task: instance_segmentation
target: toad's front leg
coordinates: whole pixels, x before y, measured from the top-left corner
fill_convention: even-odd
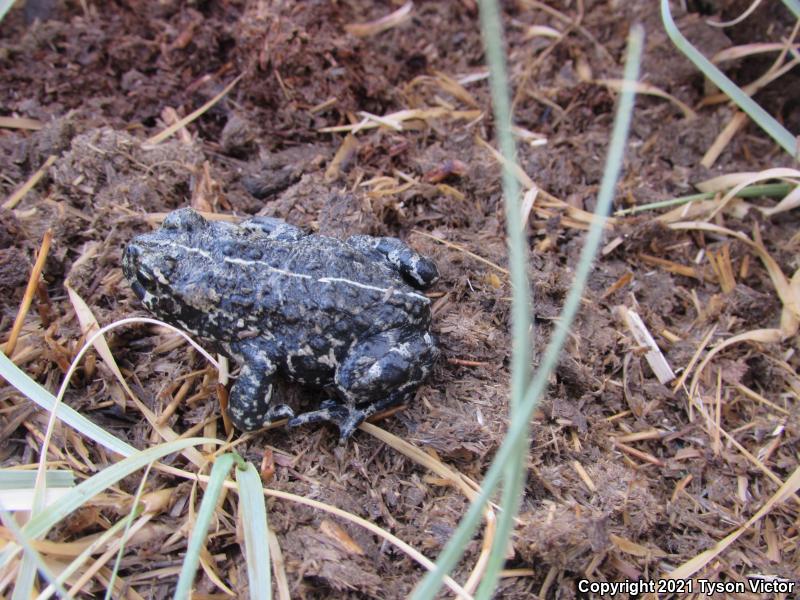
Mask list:
[[[295,416],[292,409],[286,404],[270,405],[276,368],[265,348],[252,342],[232,345],[230,353],[243,363],[240,373],[230,392],[228,407],[228,412],[232,422],[239,429],[245,431],[256,430],[278,420]]]

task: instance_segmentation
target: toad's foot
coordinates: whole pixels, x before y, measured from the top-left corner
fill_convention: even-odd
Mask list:
[[[335,424],[339,430],[339,444],[345,443],[364,420],[369,417],[401,403],[406,398],[401,395],[395,395],[360,408],[347,404],[343,404],[331,399],[323,400],[318,410],[303,413],[289,420],[288,426],[292,427],[319,422],[329,422]]]

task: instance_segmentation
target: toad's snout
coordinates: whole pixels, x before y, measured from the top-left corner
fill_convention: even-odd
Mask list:
[[[124,274],[129,281],[132,289],[135,294],[140,300],[144,299],[146,291],[145,287],[140,283],[141,277],[141,273],[139,267],[142,251],[134,242],[127,244],[123,252],[123,258],[122,262]]]
[[[125,247],[123,254],[123,271],[137,297],[144,301],[148,293],[154,294],[158,291],[159,283],[165,284],[169,283],[164,273],[169,271],[169,265],[167,261],[159,260],[158,255],[153,253],[146,242],[140,243],[135,239]]]

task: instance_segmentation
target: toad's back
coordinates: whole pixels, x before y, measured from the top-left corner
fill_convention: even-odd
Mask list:
[[[233,322],[233,329],[267,328],[273,333],[301,329],[327,329],[334,325],[356,337],[370,330],[412,324],[426,324],[430,319],[430,303],[428,298],[405,283],[395,271],[372,260],[338,240],[321,236],[313,236],[294,242],[260,240],[234,252],[230,246],[219,250],[209,249],[210,261],[209,268],[219,264],[214,285],[220,296],[218,310],[220,320],[230,316],[244,319],[244,324]]]
[[[430,302],[425,296],[407,284],[396,271],[336,239],[318,235],[292,240],[272,239],[258,231],[228,224],[204,222],[203,228],[163,229],[137,238],[129,247],[129,258],[137,263],[131,270],[143,275],[150,288],[143,300],[152,311],[175,324],[212,341],[231,342],[246,336],[264,335],[281,345],[295,346],[304,343],[307,337],[322,334],[333,343],[359,338],[373,331],[406,326],[428,327],[430,320]]]

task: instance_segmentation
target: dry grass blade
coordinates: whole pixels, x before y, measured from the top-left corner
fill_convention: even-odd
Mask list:
[[[794,277],[791,285],[777,263],[767,251],[761,243],[754,241],[744,234],[724,227],[704,222],[693,221],[674,223],[668,226],[672,229],[681,230],[700,230],[733,237],[745,243],[754,250],[765,266],[784,308],[784,314],[782,315],[781,330],[784,336],[788,338],[797,332],[800,319],[800,278],[798,278],[798,285],[794,285]]]
[[[475,139],[479,144],[489,151],[495,160],[501,165],[509,169],[515,176],[521,185],[523,185],[525,189],[532,189],[537,187],[534,182],[517,163],[510,164],[501,153],[496,150],[491,144],[479,136],[476,136]]]
[[[470,501],[475,499],[477,484],[460,473],[454,470],[410,443],[371,423],[364,422],[358,428],[370,434],[414,461],[421,466],[430,470],[451,483],[461,491]]]
[[[3,203],[2,207],[9,210],[17,206],[22,199],[41,179],[47,171],[55,162],[57,156],[50,155],[42,166],[21,186],[10,195],[7,200]]]
[[[233,88],[242,78],[245,74],[240,74],[227,86],[218,94],[199,108],[188,115],[147,140],[147,144],[156,145],[162,142],[187,125],[195,120],[207,111],[229,93]]]
[[[678,108],[683,114],[686,119],[691,120],[697,118],[697,113],[689,106],[677,98],[655,86],[644,82],[636,82],[632,84],[635,88],[637,94],[641,94],[653,96],[668,100]],[[617,92],[621,91],[624,81],[619,79],[601,79],[596,81],[597,84],[603,85]]]
[[[226,585],[222,578],[216,571],[214,567],[214,562],[209,551],[207,549],[203,548],[200,555],[200,564],[204,573],[214,585],[225,593],[229,597],[233,598],[237,595],[230,587]]]
[[[738,183],[732,188],[720,199],[718,204],[708,217],[708,221],[712,219],[723,210],[726,206],[741,190],[758,181],[777,178],[787,178],[800,177],[800,171],[795,169],[779,168],[775,168],[751,174],[742,174]]]
[[[762,460],[752,454],[743,446],[730,434],[722,428],[719,428],[719,433],[747,459],[752,464],[779,487],[784,485],[784,481],[766,466]],[[800,506],[800,497],[796,493],[790,494],[796,505]]]
[[[291,600],[289,585],[285,567],[285,563],[279,541],[271,527],[268,531],[268,541],[273,570],[272,570],[279,600]]]
[[[479,490],[478,484],[434,458],[408,442],[370,423],[365,422],[360,425],[360,429],[372,435],[413,460],[419,465],[432,471],[459,489],[469,501],[473,501]],[[484,515],[486,525],[481,552],[474,566],[470,576],[463,589],[472,594],[479,584],[489,558],[494,539],[496,518],[491,506],[487,506]]]
[[[365,555],[364,549],[348,534],[346,530],[333,521],[324,518],[319,527],[319,531],[335,542],[341,549],[350,554],[361,556]]]
[[[751,180],[758,172],[746,172],[740,172],[728,173],[710,178],[694,185],[700,192],[709,193],[724,193],[743,182]]]
[[[485,512],[486,526],[481,548],[481,551],[469,577],[463,588],[470,593],[474,593],[478,586],[485,571],[491,552],[492,546],[494,542],[496,527],[496,518],[493,511],[490,509]]]
[[[733,138],[744,126],[749,121],[745,112],[736,112],[708,149],[699,164],[707,168],[711,168]]]
[[[768,343],[776,343],[784,340],[782,330],[778,329],[761,329],[750,331],[736,335],[722,342],[716,346],[709,352],[698,366],[694,374],[689,389],[689,394],[694,397],[701,374],[710,361],[721,351],[733,345],[743,342]]]
[[[773,207],[769,208],[760,208],[761,212],[766,216],[770,217],[782,212],[785,212],[791,210],[800,206],[800,183],[796,187]]]
[[[10,117],[4,116],[0,118],[0,128],[13,129],[23,129],[35,131],[39,130],[43,127],[43,123],[36,119],[21,117]]]
[[[436,81],[440,88],[465,104],[474,108],[478,108],[479,104],[475,97],[455,79],[444,73],[438,71],[435,73],[436,77]]]
[[[470,121],[480,118],[483,113],[479,110],[465,110],[461,111],[440,107],[432,107],[430,108],[408,109],[381,116],[372,115],[355,124],[335,126],[321,128],[317,131],[329,133],[348,132],[355,133],[362,130],[377,128],[383,126],[388,126],[393,129],[403,130],[402,123],[408,121],[425,121],[443,118],[449,118],[455,120],[466,120]]]
[[[641,318],[636,312],[631,310],[624,306],[619,306],[618,310],[629,330],[632,334],[639,345],[647,348],[645,358],[661,384],[663,385],[673,380],[675,376],[670,366]]]
[[[543,37],[550,38],[555,40],[559,39],[563,36],[562,32],[552,27],[539,25],[531,25],[526,28],[524,39],[529,40],[538,37]]]
[[[751,389],[738,382],[735,386],[737,390],[745,396],[760,403],[770,407],[772,409],[784,415],[791,415],[792,413],[788,410],[770,401]]]
[[[663,467],[665,463],[651,454],[632,447],[622,442],[614,441],[613,446],[629,455],[656,466]]]
[[[800,61],[797,50],[792,44],[800,31],[800,21],[797,21],[788,39],[782,44],[775,44],[779,53],[771,66],[757,79],[742,87],[741,92],[751,96],[764,87],[793,69]],[[707,106],[715,104],[729,102],[729,97],[725,94],[721,93],[705,97],[699,106]],[[792,52],[792,57],[788,62],[785,58]],[[769,46],[766,44],[755,44],[752,46]],[[731,51],[731,55],[738,54]]]
[[[579,14],[575,17],[571,17],[551,7],[545,3],[538,0],[523,0],[523,4],[531,8],[538,9],[565,23],[571,28],[573,28],[577,31],[593,44],[600,55],[610,63],[614,63],[616,60],[604,45],[600,43],[594,35],[581,24],[583,13],[583,2],[578,2]]]
[[[706,22],[709,26],[721,28],[730,27],[744,21],[748,16],[752,14],[761,3],[762,0],[754,0],[742,14],[732,20],[725,22],[723,22],[708,20]]]
[[[520,223],[524,226],[529,222],[530,214],[536,201],[539,191],[538,187],[534,186],[534,187],[526,191],[523,197],[520,209]]]
[[[159,423],[158,417],[135,395],[128,385],[118,366],[103,335],[95,338],[93,343],[97,352],[114,375],[129,397],[153,428],[166,441],[172,441],[180,437],[173,429]],[[75,291],[67,278],[64,284],[71,302],[81,325],[82,330],[87,337],[91,334],[97,332],[100,328],[91,310],[84,300]],[[201,467],[207,463],[200,452],[193,448],[187,448],[182,453],[194,464]],[[76,357],[76,361],[80,358]]]
[[[507,269],[503,268],[488,260],[456,244],[432,235],[420,230],[414,229],[413,233],[430,239],[456,250],[465,254],[497,270],[507,276],[509,273]]]
[[[766,515],[778,504],[782,502],[791,495],[796,493],[800,487],[800,467],[798,467],[791,476],[780,488],[746,523],[718,542],[711,548],[699,554],[664,576],[674,579],[681,579],[688,578],[702,569],[726,549],[754,524]]]
[[[265,495],[293,502],[332,514],[350,522],[365,529],[398,548],[416,562],[429,570],[433,570],[436,566],[433,562],[407,543],[380,527],[358,516],[339,508],[313,499],[282,491],[264,488]],[[205,475],[194,473],[178,468],[157,463],[154,467],[162,472],[180,477],[195,482],[208,483],[209,477]],[[462,600],[472,600],[472,596],[452,578],[447,577],[444,584]],[[232,481],[226,481],[224,486],[228,489],[236,489],[236,484]]]
[[[719,252],[708,251],[708,255],[709,261],[719,280],[722,291],[727,294],[732,292],[736,286],[736,280],[733,267],[730,256],[730,243],[725,243]]]
[[[590,492],[593,493],[597,492],[597,488],[595,483],[591,478],[589,474],[580,462],[575,459],[572,463],[573,468],[579,477]]]
[[[657,548],[652,549],[641,545],[629,540],[610,533],[609,537],[611,541],[620,551],[633,556],[648,558],[658,558],[666,556],[668,554]]]
[[[110,560],[117,554],[120,546],[125,540],[119,537],[109,544],[109,548],[87,568],[83,571],[78,579],[72,586],[69,591],[70,595],[74,596],[80,592],[85,585],[91,581],[94,577],[105,565]],[[130,538],[145,526],[153,517],[154,513],[144,513],[128,530],[128,534],[125,538]]]
[[[732,60],[736,60],[757,54],[783,51],[787,45],[780,43],[750,43],[727,48],[717,53],[711,58],[711,62],[718,64]],[[795,45],[793,50],[800,53],[800,45]]]
[[[796,56],[778,68],[768,70],[765,74],[743,88],[743,89],[747,94],[752,95],[794,69],[800,62],[800,57]]]
[[[410,16],[414,6],[413,2],[409,1],[401,7],[393,12],[371,22],[345,25],[345,31],[351,35],[362,38],[372,36],[383,32],[400,25],[410,20]]]
[[[677,206],[673,209],[663,214],[656,217],[656,221],[666,225],[676,222],[699,219],[705,217],[718,206],[719,200],[719,196],[717,199],[697,200],[693,200]],[[743,218],[749,210],[749,205],[739,197],[735,197],[728,204],[725,212],[739,218]]]
[[[27,314],[30,308],[49,250],[52,239],[52,231],[48,229],[45,233],[27,284],[26,289],[8,339],[3,350],[6,355],[10,357],[13,353]]]
[[[660,267],[671,273],[700,280],[704,277],[693,267],[658,257],[641,253],[637,256],[644,263],[653,266]]]
[[[571,205],[539,188],[534,182],[517,163],[508,163],[501,153],[496,150],[493,146],[476,134],[475,141],[487,150],[499,164],[506,167],[513,173],[520,184],[527,190],[536,190],[543,198],[540,204],[540,208],[556,208],[564,211],[577,223],[570,223],[565,219],[561,222],[565,225],[583,229],[580,225],[590,225],[594,219],[594,214]],[[605,220],[606,226],[610,227],[617,224],[618,220],[608,216]]]
[[[354,135],[348,133],[345,137],[326,170],[324,175],[325,181],[330,183],[340,178],[342,171],[352,159],[358,147],[358,144]]]

